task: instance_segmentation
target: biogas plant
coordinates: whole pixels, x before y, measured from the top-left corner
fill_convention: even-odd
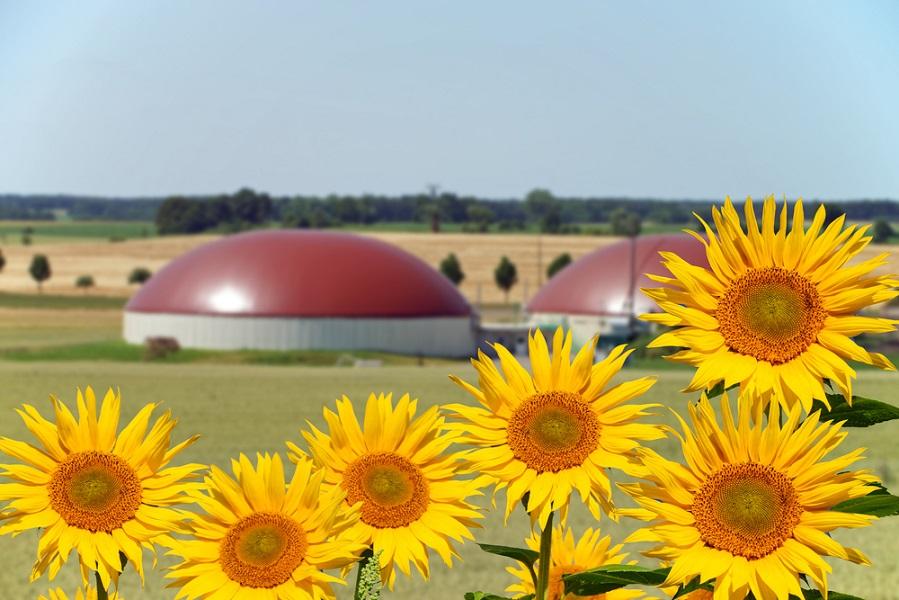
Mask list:
[[[675,251],[696,265],[706,263],[703,245],[688,235],[653,235],[628,239],[603,247],[578,259],[546,283],[526,306],[526,318],[519,323],[483,324],[477,312],[449,280],[420,259],[388,243],[363,236],[338,232],[278,230],[236,234],[201,246],[174,260],[161,270],[126,304],[123,335],[129,343],[143,344],[148,337],[171,337],[184,348],[292,350],[369,350],[421,356],[464,357],[473,355],[478,347],[487,348],[487,342],[500,342],[514,347],[523,343],[529,328],[569,327],[581,343],[598,332],[609,344],[633,337],[642,326],[634,317],[654,307],[638,290],[652,283],[645,274],[667,274],[659,259],[659,251]]]

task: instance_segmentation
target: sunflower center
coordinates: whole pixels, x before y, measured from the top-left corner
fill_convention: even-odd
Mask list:
[[[347,502],[352,505],[362,500],[361,520],[376,528],[390,528],[403,527],[419,519],[426,510],[429,502],[429,488],[424,476],[419,468],[406,459],[396,454],[387,452],[363,455],[349,465],[344,474],[343,486],[347,493]]]
[[[716,313],[721,332],[728,347],[736,352],[775,364],[787,362],[799,355],[815,342],[827,316],[815,285],[797,272],[777,267],[768,267],[759,269],[750,269],[731,283],[720,300]]]
[[[798,522],[802,511],[796,491],[790,479],[772,467],[755,463],[725,464],[721,469],[708,478],[694,497],[692,512],[702,539],[707,545],[750,559],[762,558],[777,549],[792,535],[793,529]]]
[[[581,396],[574,393],[553,391],[535,394],[523,402],[513,413],[508,423],[507,436],[509,446],[515,456],[537,471],[542,472],[555,472],[581,465],[597,447],[600,429],[597,417]]]
[[[285,582],[304,559],[308,546],[305,532],[299,524],[284,515],[273,513],[254,513],[231,526],[220,546],[219,561],[223,571],[232,580],[246,587],[259,588],[273,588]]]
[[[120,527],[127,521],[133,518],[141,503],[142,491],[140,480],[134,470],[125,460],[114,454],[91,451],[71,454],[57,466],[47,487],[51,506],[68,525],[92,531],[110,532]]]

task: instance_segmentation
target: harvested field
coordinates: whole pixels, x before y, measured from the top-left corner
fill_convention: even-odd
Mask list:
[[[519,281],[510,294],[509,300],[516,303],[528,300],[546,278],[539,275],[553,258],[567,251],[575,259],[591,251],[621,239],[607,236],[506,234],[369,232],[361,233],[397,245],[436,267],[449,252],[456,252],[466,276],[460,290],[475,304],[504,302],[504,296],[494,283],[493,271],[501,256],[507,255],[518,267]],[[142,266],[156,272],[172,259],[197,246],[220,237],[213,235],[194,235],[130,240],[118,242],[92,240],[88,241],[8,246],[2,249],[8,261],[0,277],[0,291],[36,292],[36,285],[27,272],[32,255],[40,253],[47,254],[54,274],[43,288],[54,293],[84,293],[74,287],[75,277],[84,274],[93,275],[97,285],[89,294],[102,295],[130,296],[136,288],[127,284],[127,277],[133,268]],[[887,246],[871,246],[862,256],[867,259],[892,247]],[[889,266],[893,272],[899,272],[899,256],[893,255]]]

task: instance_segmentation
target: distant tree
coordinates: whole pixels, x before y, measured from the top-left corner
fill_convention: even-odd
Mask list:
[[[27,246],[32,244],[32,237],[34,230],[32,226],[27,226],[23,228],[21,241],[23,245]]]
[[[309,212],[308,219],[309,227],[316,229],[322,229],[340,225],[340,222],[335,219],[321,206],[317,206]]]
[[[458,286],[464,279],[465,275],[461,268],[460,262],[454,253],[449,253],[440,263],[439,268],[441,273]]]
[[[655,223],[664,224],[679,222],[683,222],[680,215],[675,211],[674,207],[664,206],[659,206],[650,210],[647,216],[647,220]]]
[[[271,199],[267,194],[257,194],[254,190],[247,188],[242,188],[229,199],[233,219],[239,222],[254,224],[262,224],[268,221],[271,216],[273,206]]]
[[[495,281],[497,285],[505,293],[505,302],[508,303],[508,296],[511,289],[517,282],[517,266],[505,256],[502,257],[494,272]]]
[[[563,253],[551,261],[546,270],[547,278],[550,279],[557,273],[566,267],[572,262],[572,256],[568,253]]]
[[[613,235],[624,236],[634,236],[639,235],[641,228],[641,218],[638,213],[619,207],[612,212],[610,216],[611,229]]]
[[[525,199],[525,204],[526,210],[532,220],[538,224],[541,231],[548,233],[554,233],[558,231],[561,225],[561,207],[559,202],[548,190],[538,188],[529,192]]]
[[[497,226],[500,231],[520,231],[526,229],[526,224],[524,220],[516,219],[506,219],[498,222]]]
[[[425,202],[420,207],[419,211],[420,219],[429,224],[430,229],[432,233],[439,233],[442,219],[442,209],[438,202]]]
[[[6,263],[6,259],[1,250],[0,253],[0,272],[2,272],[3,268],[4,268]]]
[[[890,239],[895,233],[889,222],[879,219],[874,222],[872,234],[874,243],[888,243]]]
[[[494,214],[492,210],[486,206],[478,203],[471,203],[466,209],[466,220],[473,230],[479,232],[487,232],[494,218]]]
[[[830,202],[822,203],[826,211],[823,226],[825,228],[838,218],[846,213],[845,208],[839,204]]]
[[[155,221],[159,235],[183,233],[196,233],[209,228],[212,224],[209,213],[209,204],[203,201],[176,196],[167,199],[161,204],[157,212]]]
[[[29,272],[31,276],[36,282],[38,287],[38,291],[42,293],[42,284],[51,277],[51,270],[49,261],[46,255],[42,254],[33,255],[33,258],[29,268]]]
[[[77,277],[75,281],[75,286],[81,289],[87,294],[88,289],[94,287],[95,283],[94,278],[90,275],[85,274]]]
[[[149,280],[152,276],[152,272],[148,269],[144,267],[135,267],[130,273],[127,279],[128,284],[142,284]]]

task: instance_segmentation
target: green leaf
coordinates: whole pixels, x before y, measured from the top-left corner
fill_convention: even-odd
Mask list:
[[[697,590],[702,589],[710,591],[714,591],[714,586],[710,583],[700,583],[699,577],[695,578],[685,585],[680,585],[672,600],[683,596]]]
[[[836,592],[831,590],[828,594],[828,600],[863,600],[862,598],[847,594]],[[820,591],[803,589],[803,600],[823,600],[823,596]],[[790,596],[790,598],[795,598],[795,596]]]
[[[722,395],[725,390],[725,385],[723,380],[717,383],[710,389],[705,391],[707,398],[711,399],[716,397]]]
[[[658,586],[665,581],[670,569],[649,569],[633,565],[608,565],[595,569],[563,577],[566,593],[581,596],[586,596],[602,594],[629,585]]]
[[[467,592],[464,596],[464,600],[512,600],[512,599],[488,593],[477,591],[479,592]],[[534,595],[529,595],[520,599],[521,600],[532,600]]]
[[[893,496],[882,486],[878,486],[875,490],[865,496],[844,501],[833,507],[832,510],[841,512],[871,515],[882,517],[899,515],[899,497]]]
[[[481,549],[489,553],[513,559],[518,561],[532,568],[534,564],[539,557],[539,553],[529,549],[478,543]]]
[[[817,400],[813,406],[813,410],[821,408],[823,420],[845,421],[845,425],[849,427],[867,427],[882,422],[899,419],[899,407],[876,400],[853,395],[851,407],[841,394],[826,394],[831,407],[829,412],[823,402]]]

